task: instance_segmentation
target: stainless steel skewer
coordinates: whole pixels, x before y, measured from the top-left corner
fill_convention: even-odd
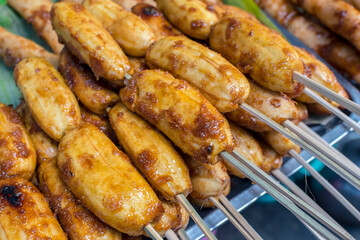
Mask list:
[[[357,173],[357,166],[355,169],[350,167],[339,158],[335,155],[334,157],[331,150],[330,150],[319,142],[315,140],[312,136],[308,134],[300,128],[290,121],[286,121],[282,124],[289,129],[297,135],[304,139],[310,144],[317,147],[327,157],[318,159],[321,161],[332,170],[345,179],[354,186],[360,190],[360,177]],[[308,151],[305,147],[304,149]],[[319,157],[317,156],[313,154],[314,156]]]
[[[177,233],[180,239],[183,240],[190,240],[189,236],[187,234],[183,228],[182,228],[178,230]]]
[[[296,151],[292,150],[290,150],[290,155],[300,163],[317,181],[335,198],[339,201],[339,203],[343,205],[356,219],[360,221],[360,212],[335,188],[324,178],[314,169],[312,168],[310,164],[305,161]]]
[[[173,230],[172,229],[168,229],[170,230],[166,231],[165,235],[168,240],[180,240]]]
[[[238,153],[234,152],[232,153],[222,152],[221,155],[226,161],[235,167],[240,171],[244,173],[245,176],[255,182],[278,201],[295,215],[300,218],[306,223],[311,226],[317,231],[324,237],[328,239],[338,239],[320,224],[313,219],[304,212],[289,199],[292,194],[283,187],[278,183],[265,174],[252,163],[244,157]],[[351,235],[350,236],[332,223],[325,219],[321,219],[329,227],[335,232],[341,236],[346,239],[353,239]],[[317,215],[321,215],[314,209],[310,207]],[[308,206],[305,202],[301,201],[301,205],[305,203],[307,207]],[[280,188],[283,191],[279,191]]]
[[[217,239],[214,234],[213,234],[209,228],[205,223],[200,216],[186,198],[183,194],[179,194],[174,197],[179,201],[179,202],[187,211],[196,224],[197,224],[202,231],[209,240],[215,240]]]
[[[253,228],[247,221],[234,207],[227,198],[223,195],[221,195],[219,199],[219,200],[227,209],[235,218],[246,230],[253,238],[257,240],[261,240],[262,239],[261,237]]]
[[[345,108],[354,113],[358,115],[360,115],[360,105],[359,105],[348,99],[338,94],[327,88],[305,76],[302,74],[295,71],[294,73],[293,71],[293,79],[303,84],[307,87],[317,92],[335,102],[336,102]]]
[[[324,150],[321,151],[314,147],[318,144],[312,146],[302,139],[295,134],[286,129],[271,119],[252,107],[245,103],[238,106],[261,120],[278,132],[282,134],[292,141],[297,144],[303,148],[311,154],[316,157],[335,172],[356,187],[360,189],[360,180],[334,162],[335,161],[324,155]]]
[[[146,225],[144,229],[147,234],[154,240],[163,240],[163,239],[157,232],[149,223],[148,225]]]
[[[210,201],[219,209],[239,231],[246,239],[251,240],[255,240],[244,228],[226,209],[216,198],[212,197],[210,197]]]

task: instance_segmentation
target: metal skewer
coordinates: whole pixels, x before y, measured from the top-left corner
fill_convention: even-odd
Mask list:
[[[146,225],[144,229],[147,234],[154,240],[163,240],[163,239],[153,227],[149,224],[147,225]]]
[[[168,240],[180,240],[173,230],[172,229],[168,229],[170,230],[166,231],[165,235]]]
[[[313,99],[324,107],[335,115],[341,119],[354,129],[356,132],[360,134],[360,125],[357,123],[352,119],[345,114],[340,110],[332,105],[327,101],[313,91],[308,88],[305,87],[304,92],[307,95]]]
[[[329,148],[324,146],[321,142],[316,141],[312,136],[308,134],[300,128],[290,121],[286,120],[283,125],[292,131],[297,135],[306,140],[310,144],[317,147],[326,157],[325,159],[319,159],[327,166],[332,170],[345,179],[354,186],[360,190],[360,177],[357,173],[357,168],[355,169],[349,166],[340,159],[336,155],[334,156]],[[314,153],[313,155],[317,157]],[[309,149],[304,149],[307,150]]]
[[[296,196],[290,196],[293,195],[278,183],[265,174],[252,163],[244,157],[238,153],[234,152],[230,154],[226,152],[222,152],[221,155],[226,161],[235,167],[240,171],[248,178],[255,182],[278,201],[280,203],[289,210],[295,215],[300,218],[306,223],[311,226],[317,231],[324,237],[328,239],[337,239],[336,237],[321,225],[305,213],[291,201],[289,197],[293,198]],[[319,219],[326,225],[343,238],[348,239],[352,239],[352,236],[348,234],[343,232],[338,226],[334,226],[334,224],[326,219]],[[301,200],[301,205],[305,205],[311,208],[311,211],[322,217],[325,217],[316,211]]]
[[[183,240],[190,240],[190,239],[187,234],[183,228],[182,228],[180,229],[179,229],[177,233],[180,239]]]
[[[342,162],[345,164],[346,163],[353,171],[357,171],[355,172],[360,175],[360,168],[344,155],[339,151],[337,149],[333,147],[327,142],[322,138],[315,132],[305,124],[303,122],[299,122],[298,125],[301,129],[310,135],[321,143],[328,147],[332,152],[334,154],[341,158],[342,158]]]
[[[360,221],[360,212],[335,188],[324,178],[314,169],[312,168],[310,164],[305,161],[296,151],[292,150],[290,150],[290,155],[300,163],[317,181],[334,197],[358,220]]]
[[[257,240],[261,240],[262,239],[261,237],[253,228],[247,221],[234,207],[226,197],[222,194],[219,199],[219,200],[227,209],[235,218],[246,230],[253,238]]]
[[[252,107],[245,103],[238,106],[261,120],[278,132],[282,134],[292,141],[300,146],[317,158],[330,168],[339,175],[345,179],[350,183],[360,189],[360,180],[354,176],[346,170],[335,163],[333,158],[328,158],[323,152],[327,150],[322,149],[318,149],[309,144],[299,137],[292,132],[286,129],[271,119]],[[318,146],[315,143],[314,146]]]
[[[345,108],[354,113],[358,115],[360,115],[360,106],[352,101],[336,93],[329,89],[299,73],[295,71],[294,73],[293,71],[293,79],[301,83],[307,87],[317,92],[335,102],[336,102]]]
[[[254,239],[244,228],[240,223],[236,221],[236,220],[216,198],[212,197],[210,197],[210,201],[219,209],[220,209],[220,211],[224,213],[224,214],[229,220],[239,231],[245,238],[249,240],[253,240]]]
[[[183,194],[179,194],[175,196],[176,198],[182,205],[187,211],[196,224],[197,224],[202,231],[209,240],[215,240],[217,239],[203,220],[186,198]]]

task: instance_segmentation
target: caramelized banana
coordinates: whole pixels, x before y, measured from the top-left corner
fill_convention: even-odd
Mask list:
[[[27,57],[35,56],[43,57],[48,61],[54,66],[57,67],[58,63],[58,56],[45,50],[44,48],[34,42],[30,40],[17,35],[13,34],[9,32],[4,28],[0,27],[0,57],[4,59],[5,64],[11,67],[15,67],[18,62]]]
[[[288,93],[293,93],[296,89],[298,83],[291,78],[294,71],[303,73],[303,65],[297,53],[287,41],[281,37],[281,35],[271,30],[258,22],[247,18],[239,17],[231,17],[229,18],[224,18],[215,25],[210,36],[210,44],[211,48],[220,53],[237,67],[244,73],[250,75],[257,83],[270,90]]]
[[[133,69],[134,73],[135,73],[139,72],[148,68],[146,64],[145,58],[141,58],[129,57],[129,59],[131,66]]]
[[[186,160],[186,164],[188,165],[190,172],[191,181],[193,186],[193,190],[189,196],[190,201],[199,206],[204,207],[213,207],[213,204],[209,198],[211,197],[218,198],[222,193],[225,197],[229,193],[230,189],[230,178],[228,174],[225,165],[221,161],[216,164],[212,165],[203,163],[196,161],[190,160]]]
[[[89,68],[85,65],[80,64],[79,60],[74,56],[65,48],[60,54],[59,65],[59,69],[67,84],[71,89],[79,100],[85,106],[91,111],[98,114],[106,114],[106,108],[114,105],[120,100],[117,94],[99,80],[98,82],[95,77]]]
[[[265,132],[261,134],[261,135],[266,143],[270,145],[280,156],[283,156],[288,155],[289,150],[294,150],[300,154],[301,148],[283,135],[277,132],[272,130],[272,131]]]
[[[126,108],[123,104],[119,103],[109,112],[109,116],[111,124],[117,136],[120,143],[130,157],[133,163],[141,173],[145,176],[147,180],[152,186],[154,190],[160,193],[163,198],[174,201],[176,195],[183,193],[186,197],[191,189],[191,183],[188,169],[183,160],[170,143],[163,135],[155,130],[144,120]]]
[[[263,159],[261,147],[257,141],[248,131],[233,124],[230,124],[231,129],[233,136],[234,146],[234,150],[241,154],[257,166],[261,167],[263,162]],[[229,174],[234,175],[240,178],[245,178],[244,174],[230,164],[225,161],[224,162],[224,163],[229,173]]]
[[[9,239],[13,240],[46,239],[66,240],[68,239],[49,207],[49,206],[44,197],[36,187],[25,179],[15,177],[15,178],[0,180],[0,238],[5,240]]]
[[[246,11],[245,11],[238,7],[232,5],[220,4],[219,3],[219,7],[221,10],[222,18],[227,17],[238,17],[247,18],[254,21],[258,21],[256,17],[252,14]]]
[[[59,170],[56,163],[56,158],[45,161],[37,169],[40,189],[49,203],[52,209],[64,230],[66,232],[70,239],[88,239],[111,240],[121,240],[122,237],[121,233],[105,224],[101,221],[88,210],[78,203],[79,202],[65,185],[61,178]]]
[[[279,93],[267,90],[250,81],[250,86],[251,90],[249,96],[245,102],[270,118],[280,124],[288,119],[292,120],[297,118],[298,116],[297,108],[294,101],[290,100],[286,95]],[[236,110],[232,112],[226,114],[227,118],[240,126],[250,129],[257,132],[268,131],[272,129],[266,124],[249,113],[244,110],[241,107]]]
[[[163,212],[163,208],[155,193],[148,184],[131,164],[130,159],[113,144],[110,139],[94,126],[90,124],[83,124],[82,126],[67,133],[59,144],[58,164],[63,181],[71,191],[82,203],[87,208],[103,221],[109,225],[122,232],[132,235],[139,235],[143,234],[143,229],[147,224],[154,223],[160,218]]]
[[[156,231],[162,236],[164,236],[166,232],[170,229],[176,231],[181,228],[185,228],[189,220],[189,215],[185,209],[181,206],[181,204],[173,202],[162,201],[162,205],[163,205],[165,211],[160,220],[157,224],[153,226]],[[145,236],[149,236],[146,233]]]
[[[111,126],[109,121],[107,118],[107,117],[96,114],[89,111],[82,107],[80,107],[81,114],[82,124],[87,123],[94,125],[96,127],[108,137],[115,143],[117,143],[118,142],[114,131]]]
[[[145,56],[146,52],[149,47],[155,40],[155,36],[150,27],[140,18],[132,13],[128,12],[119,5],[109,0],[84,0],[83,5],[90,13],[96,17],[109,32],[121,47],[125,53],[131,56],[138,57]]]
[[[161,39],[151,46],[146,56],[146,60],[149,67],[154,68],[159,68],[168,71],[178,78],[186,80],[191,84],[199,89],[202,94],[221,112],[227,112],[232,111],[238,108],[238,104],[244,102],[250,91],[250,87],[248,81],[242,73],[226,60],[217,53],[210,50],[204,46],[185,37],[173,36]]]
[[[59,54],[62,49],[63,45],[58,42],[58,38],[55,32],[52,27],[50,19],[50,11],[53,4],[51,0],[25,0],[27,1],[19,0],[7,0],[7,3],[13,8],[21,15],[31,24],[32,24],[38,35],[44,38],[55,54]]]
[[[205,40],[209,37],[211,30],[212,26],[218,21],[218,16],[214,10],[213,6],[199,0],[157,0],[157,5],[159,9],[163,12],[168,20],[181,31],[190,37],[195,38],[201,40]]]
[[[131,67],[128,59],[120,47],[108,32],[103,27],[100,22],[85,9],[82,5],[69,2],[60,2],[55,3],[51,11],[51,18],[53,26],[60,39],[70,51],[74,55],[87,64],[88,64],[97,78],[102,77],[111,82],[120,86],[122,86],[125,73],[131,74]]]
[[[143,3],[139,3],[132,8],[132,12],[138,16],[146,22],[150,27],[155,35],[157,41],[158,40],[167,36],[179,36],[183,35],[183,34],[170,24],[159,9],[149,4]]]
[[[45,161],[49,159],[55,158],[57,154],[57,142],[50,138],[38,125],[33,118],[31,114],[30,110],[24,101],[23,101],[18,105],[17,110],[21,118],[27,132],[33,144],[36,151],[37,159],[37,163],[40,164]]]
[[[27,179],[31,179],[35,171],[36,163],[36,155],[35,150],[33,144],[24,127],[17,113],[13,108],[6,105],[0,102],[0,179],[14,176],[18,176]]]
[[[31,57],[23,60],[16,66],[14,73],[15,80],[26,102],[29,107],[34,118],[41,128],[51,137],[58,142],[66,132],[66,131],[79,125],[81,120],[79,105],[75,97],[60,74],[52,65],[43,58],[35,57]]]
[[[233,147],[230,128],[226,119],[196,90],[184,81],[173,78],[170,74],[157,70],[145,70],[134,75],[132,79],[128,80],[126,87],[120,90],[120,96],[124,104],[131,110],[137,113],[151,124],[155,126],[169,138],[185,153],[201,161],[214,164],[218,161],[217,155],[224,150],[231,151]]]
[[[295,47],[301,59],[309,68],[311,72],[311,79],[316,82],[337,93],[344,97],[349,98],[344,88],[340,84],[333,73],[325,64],[320,61],[314,56],[305,50],[300,48]],[[304,93],[295,99],[301,102],[310,103],[316,103],[313,99],[309,97]],[[340,106],[335,102],[328,100],[335,108]]]
[[[258,140],[262,150],[263,159],[263,163],[261,167],[260,168],[264,171],[268,173],[269,173],[272,171],[281,167],[283,161],[281,156],[272,148],[268,145],[259,139]]]
[[[135,5],[143,3],[148,4],[152,6],[156,6],[156,4],[155,0],[112,0],[121,6],[125,9],[130,12]]]

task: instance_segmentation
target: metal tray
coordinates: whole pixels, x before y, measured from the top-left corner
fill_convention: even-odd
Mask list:
[[[350,127],[334,116],[328,117],[311,117],[306,122],[312,129],[322,136],[324,140],[333,145],[342,140],[346,135],[352,131]],[[263,189],[256,185],[253,185],[249,180],[232,177],[231,184],[231,191],[228,197],[234,207],[240,211],[241,211],[248,207],[266,193]],[[324,60],[311,50],[279,24],[272,18],[268,16],[281,31],[291,44],[304,48],[323,61],[335,74],[339,81],[347,91],[353,101],[360,104],[360,91],[346,79],[337,71],[328,64]],[[228,220],[219,209],[203,209],[197,208],[198,212],[203,218],[205,222],[212,230],[218,228]],[[303,167],[294,159],[284,159],[284,163],[281,169],[285,175],[290,176],[298,171]],[[203,234],[199,228],[191,221],[186,231],[191,240],[196,240],[202,238]],[[309,162],[310,162],[315,158],[305,151],[301,151],[301,156]],[[360,123],[360,117],[354,114],[350,114],[349,116],[356,121]]]

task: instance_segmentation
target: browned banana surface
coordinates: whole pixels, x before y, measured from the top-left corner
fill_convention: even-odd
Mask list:
[[[301,148],[283,135],[273,130],[272,131],[268,131],[261,134],[262,137],[264,141],[274,149],[280,156],[284,156],[287,155],[290,150],[294,150],[300,154]]]
[[[258,141],[261,147],[262,151],[263,159],[263,163],[261,167],[260,168],[264,171],[268,173],[269,173],[274,170],[280,168],[283,162],[282,157],[272,148],[264,142],[258,138]]]
[[[121,6],[125,9],[130,12],[135,5],[144,3],[152,6],[156,6],[156,4],[155,0],[112,0]]]
[[[176,195],[183,193],[186,197],[191,190],[191,183],[188,169],[184,161],[171,144],[164,136],[153,128],[144,120],[126,108],[123,104],[119,103],[109,112],[109,116],[111,124],[116,134],[121,145],[139,171],[145,176],[147,180],[152,186],[154,190],[161,194],[161,197],[174,201]]]
[[[55,158],[57,154],[57,142],[52,139],[41,129],[33,118],[31,114],[30,110],[24,101],[23,101],[17,106],[17,110],[19,114],[27,132],[35,148],[37,157],[37,163],[39,164],[49,159]]]
[[[35,171],[36,163],[36,155],[34,147],[32,142],[25,129],[17,112],[13,108],[2,103],[0,103],[0,179],[15,176],[21,177],[26,179],[30,179],[33,175]]]
[[[199,206],[204,207],[213,207],[210,197],[218,198],[222,194],[226,196],[230,190],[230,178],[228,174],[225,165],[221,161],[213,165],[202,163],[198,161],[190,160],[186,160],[186,164],[188,165],[190,172],[191,179],[193,187],[193,191],[190,193],[189,197],[190,201]]]
[[[222,18],[227,17],[241,17],[248,18],[254,21],[258,21],[254,15],[248,12],[243,10],[240,8],[232,5],[220,4],[219,3],[219,7],[221,10]]]
[[[352,45],[340,39],[330,31],[312,20],[299,14],[295,10],[288,0],[257,0],[258,4],[269,14],[283,25],[295,36],[336,68],[346,73],[351,77],[358,82],[360,82],[360,54]]]
[[[71,240],[77,240],[96,239],[103,240],[122,240],[121,233],[105,224],[89,211],[81,205],[79,200],[76,199],[64,183],[61,178],[60,172],[57,166],[56,159],[54,158],[41,163],[37,171],[38,175],[40,189],[49,203],[55,215],[59,221],[62,227]]]
[[[51,11],[51,18],[53,26],[60,39],[71,52],[83,62],[89,65],[96,77],[98,78],[102,77],[111,82],[120,86],[122,86],[125,73],[131,74],[131,67],[128,59],[120,47],[108,32],[104,28],[99,21],[86,10],[82,5],[69,2],[60,2],[55,3]]]
[[[32,57],[22,60],[16,67],[14,73],[15,80],[27,104],[31,111],[32,115],[40,127],[51,137],[58,142],[66,132],[66,131],[79,125],[81,120],[79,105],[74,95],[66,84],[65,81],[58,71],[48,62],[45,59],[37,57]]]
[[[358,0],[343,0],[346,2],[350,4],[359,10],[360,10],[360,1]]]
[[[169,74],[159,70],[145,70],[134,75],[133,78],[129,79],[125,88],[121,89],[120,94],[122,100],[129,109],[137,113],[162,132],[185,153],[197,160],[213,164],[218,161],[217,155],[224,150],[231,151],[233,146],[230,128],[226,119],[195,89],[190,86],[187,82],[176,79]]]
[[[58,42],[58,38],[55,32],[52,27],[50,19],[50,11],[53,4],[51,0],[25,0],[27,1],[19,0],[7,0],[7,3],[26,19],[30,24],[32,24],[39,36],[43,37],[52,49],[54,53],[58,54],[63,49],[63,45]]]
[[[146,64],[145,58],[141,58],[129,57],[129,59],[132,69],[133,67],[134,73],[135,73],[139,72],[148,68]]]
[[[230,63],[219,54],[196,42],[184,37],[176,36],[162,38],[150,47],[146,56],[146,62],[150,68],[159,68],[168,71],[178,78],[186,80],[192,85],[198,88],[203,95],[221,112],[227,112],[232,111],[238,108],[238,104],[244,102],[248,96],[250,91],[250,87],[248,81],[244,75]]]
[[[44,48],[34,42],[30,40],[17,35],[13,34],[9,32],[4,28],[0,27],[0,57],[4,60],[5,64],[11,67],[15,67],[18,62],[27,57],[36,56],[43,57],[53,65],[57,68],[58,62],[58,56],[45,50]]]
[[[117,4],[109,0],[84,0],[83,5],[93,15],[101,22],[105,29],[107,29],[112,36],[122,48],[126,54],[136,57],[140,57],[145,56],[146,51],[155,40],[155,36],[152,30],[148,24],[140,18],[132,13],[127,11]]]
[[[221,20],[214,26],[210,38],[210,47],[220,53],[237,67],[245,74],[249,74],[257,83],[264,87],[274,91],[289,93],[296,91],[297,83],[291,78],[294,71],[303,73],[303,64],[294,48],[279,34],[271,30],[258,22],[247,18],[239,17],[229,17]]]
[[[290,99],[284,94],[283,94],[265,89],[250,81],[251,90],[249,96],[245,102],[273,120],[280,124],[289,119],[290,120],[298,118],[298,113],[297,108],[295,102]],[[250,129],[257,132],[268,131],[272,129],[266,124],[241,108],[240,108],[232,112],[226,114],[227,118],[240,126]]]
[[[50,209],[48,204],[45,198],[36,187],[25,179],[15,177],[15,178],[0,180],[0,238],[4,240],[18,240],[41,239],[66,240],[68,239],[54,215]]]
[[[178,36],[183,35],[181,32],[171,25],[165,17],[163,13],[157,8],[149,4],[145,3],[139,3],[132,8],[132,12],[138,16],[146,22],[151,28],[157,40],[167,36]]]
[[[59,145],[58,164],[61,175],[64,182],[71,191],[82,203],[87,208],[103,221],[109,225],[122,232],[132,235],[139,235],[143,234],[143,228],[148,224],[157,222],[163,213],[163,206],[150,186],[131,163],[129,158],[115,146],[108,137],[91,124],[83,124],[82,126],[67,133],[61,141]]]
[[[213,6],[199,0],[157,0],[156,2],[158,7],[165,15],[168,20],[176,27],[181,31],[190,37],[195,38],[200,40],[204,40],[208,39],[211,31],[211,27],[218,21],[218,17],[213,7]]]
[[[251,133],[246,130],[231,123],[230,125],[233,136],[234,144],[234,150],[236,151],[245,157],[250,161],[256,165],[256,166],[261,167],[263,163],[263,157],[261,148],[257,140],[253,137]],[[224,163],[230,175],[234,175],[240,178],[245,178],[244,174],[232,165],[224,161]]]
[[[309,13],[314,16],[318,19],[326,26],[330,29],[343,37],[348,40],[360,51],[360,12],[352,6],[352,5],[340,0],[300,0],[302,1],[295,0],[291,0],[292,3],[296,4],[304,9]]]
[[[98,114],[106,114],[106,108],[114,105],[120,100],[117,94],[114,92],[107,86],[103,82],[103,80],[97,80],[89,68],[85,65],[80,63],[78,59],[74,56],[65,48],[60,54],[59,65],[59,69],[67,84],[71,89],[82,104],[88,108],[89,110]]]

